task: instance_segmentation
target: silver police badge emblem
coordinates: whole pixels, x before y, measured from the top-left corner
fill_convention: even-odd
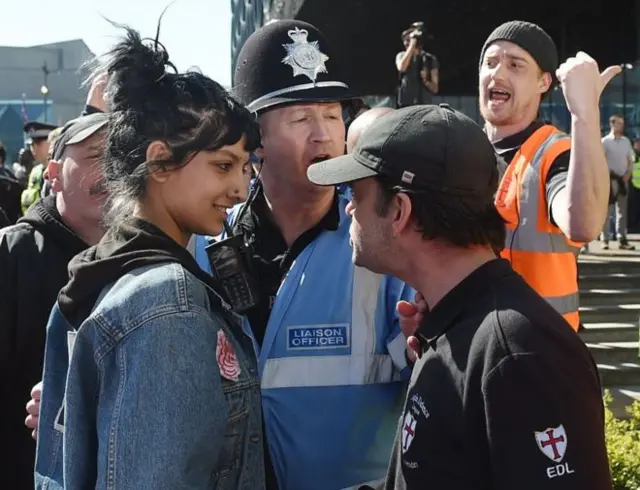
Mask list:
[[[319,73],[327,73],[327,69],[324,63],[330,58],[320,51],[318,40],[310,42],[307,39],[309,32],[304,29],[296,28],[288,31],[288,35],[293,41],[293,43],[287,44],[282,44],[288,54],[282,60],[283,63],[292,67],[293,71],[293,76],[304,75],[308,77],[314,84]]]

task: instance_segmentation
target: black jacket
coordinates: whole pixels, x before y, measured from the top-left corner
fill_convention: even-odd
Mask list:
[[[31,388],[41,380],[43,365],[46,326],[50,312],[62,287],[68,282],[67,266],[71,258],[88,247],[81,239],[65,226],[55,206],[55,196],[50,196],[36,203],[17,224],[0,230],[0,397],[0,431],[2,444],[5,454],[0,471],[0,488],[19,490],[33,488],[33,468],[35,457],[35,444],[28,429],[23,425],[26,415],[25,406],[29,399]]]
[[[9,224],[14,224],[22,216],[21,201],[22,186],[8,169],[0,167],[0,207],[4,212],[9,221]]]

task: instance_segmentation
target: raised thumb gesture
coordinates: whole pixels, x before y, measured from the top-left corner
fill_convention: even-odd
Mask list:
[[[568,58],[555,72],[562,88],[569,112],[576,117],[588,117],[592,114],[597,113],[601,94],[607,84],[622,70],[621,66],[610,66],[601,73],[597,63],[594,59],[584,52],[578,52],[575,57]]]

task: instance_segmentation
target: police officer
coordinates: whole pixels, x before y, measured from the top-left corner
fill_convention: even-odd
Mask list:
[[[24,125],[24,131],[27,136],[27,141],[35,160],[35,164],[29,175],[27,187],[22,193],[21,202],[23,213],[26,213],[29,207],[34,203],[41,198],[41,194],[44,184],[44,173],[48,162],[49,150],[49,143],[48,139],[51,132],[56,129],[56,126],[38,121],[30,121]]]
[[[416,331],[422,355],[414,366],[385,489],[484,490],[608,490],[611,485],[604,434],[604,412],[597,369],[586,346],[559,314],[514,271],[506,260],[497,258],[494,250],[505,242],[505,225],[493,202],[498,180],[495,154],[482,129],[469,118],[447,106],[415,106],[395,111],[378,119],[362,135],[352,154],[309,166],[309,179],[320,185],[350,184],[354,194],[346,212],[352,217],[351,232],[355,263],[374,271],[396,275],[416,287],[426,301],[430,312]]]
[[[394,307],[399,299],[412,297],[413,292],[401,281],[352,266],[348,232],[351,220],[344,210],[348,200],[334,188],[315,186],[306,177],[306,169],[314,162],[344,154],[345,134],[341,102],[352,96],[340,72],[335,53],[331,51],[323,35],[313,26],[302,21],[282,20],[255,31],[239,53],[234,82],[238,99],[257,115],[262,130],[261,167],[256,189],[247,204],[232,213],[233,228],[251,247],[251,265],[258,282],[260,302],[247,313],[248,324],[258,344],[266,438],[272,465],[269,487],[284,490],[321,490],[346,488],[384,477],[403,393],[401,373],[408,374],[405,352],[406,342],[398,326]],[[195,253],[204,269],[208,267],[200,242]]]

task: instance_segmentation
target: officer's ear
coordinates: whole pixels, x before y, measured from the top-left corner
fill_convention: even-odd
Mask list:
[[[61,167],[62,169],[62,161],[50,160],[44,172],[44,177],[51,182],[51,188],[53,192],[60,192],[63,187]]]

